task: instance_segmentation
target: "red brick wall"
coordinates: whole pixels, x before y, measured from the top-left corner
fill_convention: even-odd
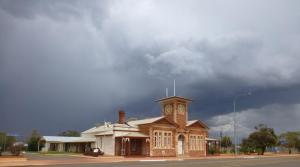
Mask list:
[[[170,123],[164,120],[160,121],[159,122],[145,125],[140,125],[139,128],[141,132],[150,136],[149,144],[148,146],[149,150],[145,150],[142,152],[147,152],[151,156],[176,156],[177,154],[177,147],[178,137],[180,134],[184,135],[184,155],[193,156],[204,156],[206,155],[205,151],[195,151],[189,150],[189,135],[192,134],[202,135],[206,137],[208,136],[208,132],[205,128],[198,124],[193,125],[190,127],[186,127],[185,120],[186,122],[186,115],[177,114],[178,118],[177,119],[181,125],[182,126],[176,127]],[[171,131],[173,132],[172,145],[172,149],[157,149],[153,148],[153,131],[156,130],[164,130]]]
[[[169,156],[176,156],[176,150],[175,148],[173,149],[153,149],[152,152],[152,156],[155,156],[153,157],[158,156],[166,156],[164,157]]]
[[[205,155],[205,151],[194,151],[190,150],[189,152],[189,156],[196,157],[206,156]]]
[[[204,129],[200,127],[194,126],[195,127],[190,127],[189,130],[189,136],[192,135],[201,135],[205,137],[209,136],[208,135],[208,134],[207,130]],[[193,150],[189,150],[189,155],[192,156],[206,156],[206,146],[204,151]]]
[[[178,124],[181,128],[185,128],[187,119],[188,106],[188,102],[183,100],[177,99],[170,99],[172,100],[168,100],[161,102],[162,106],[162,115],[164,115],[170,122],[174,122]],[[164,109],[166,104],[170,104],[174,107],[173,108],[172,114],[165,114]],[[179,114],[178,111],[178,104],[182,104],[186,106],[186,110],[183,114]]]

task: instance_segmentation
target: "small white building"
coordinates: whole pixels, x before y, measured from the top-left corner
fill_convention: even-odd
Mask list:
[[[72,137],[54,136],[42,136],[42,137],[39,142],[39,145],[42,144],[45,146],[40,150],[43,152],[53,151],[62,152],[84,152],[85,149],[89,148],[94,147],[95,139],[96,138],[90,137]]]
[[[132,121],[131,125],[126,123],[127,124],[118,124],[120,123],[111,124],[110,122],[106,122],[102,125],[99,125],[82,132],[80,137],[74,137],[52,136],[42,136],[39,143],[44,145],[40,151],[45,152],[51,151],[64,152],[83,152],[87,149],[92,148],[99,148],[103,151],[105,155],[115,155],[115,138],[126,137],[146,138],[150,136],[144,134],[139,132],[139,130],[133,123],[137,121]],[[153,119],[146,119],[142,122],[149,121],[153,121]]]

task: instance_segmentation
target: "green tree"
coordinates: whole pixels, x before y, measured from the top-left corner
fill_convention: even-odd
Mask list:
[[[248,139],[247,139],[250,146],[255,147],[258,151],[259,149],[258,154],[259,154],[263,155],[267,147],[275,146],[278,142],[278,140],[273,128],[270,128],[263,124],[261,124],[255,127],[255,131],[249,135]]]
[[[33,129],[27,141],[28,146],[28,150],[31,151],[38,151],[38,143],[41,137],[37,130],[34,129],[34,131]]]
[[[8,150],[13,144],[14,143],[16,142],[16,138],[15,136],[11,136],[7,135],[8,134],[4,132],[0,132],[0,146],[2,150],[4,150],[2,149]]]
[[[284,140],[284,143],[282,145],[287,148],[289,149],[289,151],[290,155],[293,148],[297,148],[298,144],[299,146],[300,140],[300,132],[285,132],[287,133],[283,133],[279,136],[280,138],[280,139]]]
[[[252,153],[255,152],[255,148],[256,149],[252,140],[248,138],[245,138],[242,140],[241,147],[240,151],[245,153],[246,154]]]
[[[296,148],[298,149],[298,152],[300,152],[300,140],[298,140],[296,144]]]
[[[221,142],[221,146],[223,149],[224,147],[227,152],[228,150],[228,148],[232,146],[232,142],[230,137],[228,136],[224,136],[223,138],[222,136]]]
[[[62,136],[76,137],[79,137],[80,136],[80,132],[79,132],[75,130],[68,130],[63,132],[62,132],[57,135]]]

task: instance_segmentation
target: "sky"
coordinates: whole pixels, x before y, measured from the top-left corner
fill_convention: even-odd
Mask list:
[[[255,126],[262,123],[274,128],[277,134],[286,131],[300,130],[300,8],[300,0],[274,0],[270,1],[252,0],[188,0],[184,1],[174,0],[130,0],[90,1],[78,0],[25,0],[0,0],[0,131],[17,134],[24,137],[28,136],[32,129],[36,129],[43,135],[55,135],[66,130],[75,130],[82,131],[105,121],[116,122],[119,109],[125,110],[127,117],[145,118],[160,116],[160,106],[155,100],[165,97],[165,89],[169,88],[169,94],[173,94],[173,80],[176,79],[176,95],[192,98],[189,114],[190,119],[199,119],[210,126],[210,136],[217,136],[222,131],[224,135],[233,136],[233,100],[236,99],[238,130],[241,139],[253,130]],[[248,91],[252,94],[247,96]]]

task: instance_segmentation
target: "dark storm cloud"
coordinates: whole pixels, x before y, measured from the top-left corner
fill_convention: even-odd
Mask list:
[[[269,2],[253,1],[244,2],[236,1],[219,2],[203,1],[166,1],[160,2],[150,1],[5,1],[0,2],[0,55],[0,105],[1,117],[0,130],[26,133],[36,127],[44,134],[55,134],[62,130],[71,129],[83,130],[98,122],[116,120],[116,110],[121,108],[128,112],[128,116],[136,116],[140,118],[160,115],[159,105],[153,101],[164,96],[164,90],[167,86],[171,91],[173,79],[177,81],[177,95],[187,96],[193,99],[191,117],[195,119],[201,119],[208,122],[214,133],[231,124],[232,97],[248,90],[253,90],[253,96],[239,100],[239,110],[242,116],[249,113],[263,117],[262,111],[274,113],[274,121],[280,116],[279,111],[287,106],[284,112],[294,120],[300,119],[298,112],[300,76],[299,71],[300,14],[298,1],[273,1],[271,6]],[[286,120],[279,128],[273,121],[261,120],[268,123],[280,130],[291,129],[290,122]],[[244,130],[255,125],[244,123]],[[226,118],[224,122],[220,121],[219,117]]]

